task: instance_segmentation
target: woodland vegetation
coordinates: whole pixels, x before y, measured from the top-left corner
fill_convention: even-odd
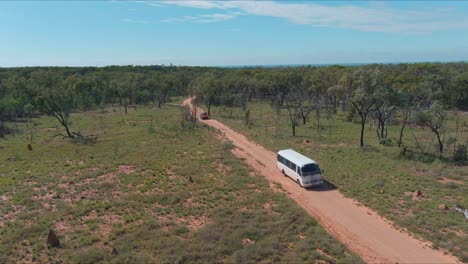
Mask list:
[[[220,68],[157,66],[112,66],[100,68],[90,67],[77,68],[55,67],[0,68],[0,137],[15,131],[15,122],[22,122],[40,114],[53,116],[64,129],[63,136],[72,138],[81,136],[73,130],[69,113],[119,105],[126,115],[131,107],[150,105],[160,108],[173,95],[195,95],[210,115],[212,106],[238,106],[244,110],[247,123],[249,114],[246,103],[261,100],[268,100],[277,113],[282,109],[287,110],[292,135],[296,136],[296,126],[309,122],[312,112],[320,134],[322,118],[332,116],[339,111],[347,112],[349,121],[357,121],[360,126],[360,146],[364,147],[365,125],[371,122],[375,125],[376,136],[382,144],[388,143],[388,124],[398,124],[400,128],[397,145],[406,151],[404,132],[411,129],[411,125],[417,125],[431,130],[438,145],[435,155],[442,158],[449,145],[453,146],[450,156],[454,160],[466,160],[468,143],[458,135],[464,125],[462,117],[464,111],[468,110],[468,63],[417,63],[419,64],[371,65],[346,67],[338,65],[323,67],[242,68]],[[448,119],[455,119],[456,127],[451,136],[446,136]],[[429,151],[417,143],[418,151],[425,155]]]

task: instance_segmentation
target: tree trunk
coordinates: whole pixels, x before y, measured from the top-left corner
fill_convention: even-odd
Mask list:
[[[381,128],[379,129],[381,129],[380,132],[381,139],[386,139],[385,132],[384,134],[385,130],[385,123],[382,119],[380,122],[380,124]]]
[[[366,118],[362,113],[360,113],[361,119],[361,124],[360,141],[360,146],[363,147],[364,145],[364,132],[365,128]]]
[[[337,112],[338,104],[338,100],[336,96],[333,96],[333,113],[336,114]]]
[[[320,137],[320,110],[318,106],[316,110],[317,124],[317,132]]]
[[[248,99],[247,99],[249,103],[252,101],[253,93],[253,89],[249,89]]]
[[[61,125],[66,129],[67,135],[69,138],[73,138],[73,136],[71,132],[70,131],[68,122],[65,118],[64,114],[60,111],[58,111],[54,113],[54,115]]]
[[[410,125],[409,127],[410,131],[411,131],[416,143],[418,148],[419,148],[421,154],[424,154],[424,151],[415,134],[412,128],[411,127]]]
[[[296,135],[296,123],[294,120],[292,123],[292,131],[294,138]]]
[[[407,123],[408,117],[408,113],[405,113],[405,119],[403,120],[403,124],[400,130],[399,140],[398,143],[398,147],[400,147],[402,143],[403,133]]]
[[[303,123],[303,125],[306,125],[307,120],[307,116],[309,115],[305,114],[303,109],[301,109],[301,115]]]
[[[206,104],[207,108],[208,116],[211,116],[211,104],[207,103],[209,104]]]
[[[73,136],[70,131],[68,125],[69,124],[63,124],[64,128],[65,127],[67,134],[68,137],[70,138],[74,137]]]
[[[378,127],[376,128],[376,132],[379,142],[381,140],[381,136],[379,131],[381,126],[381,123],[379,119],[378,123]],[[373,124],[375,122],[374,120]]]
[[[438,142],[439,146],[439,150],[440,154],[439,155],[439,159],[442,159],[443,151],[443,143],[440,137],[439,131],[435,130],[433,130],[437,137]]]
[[[6,133],[6,130],[4,126],[2,121],[0,119],[0,137],[3,137],[4,133]]]

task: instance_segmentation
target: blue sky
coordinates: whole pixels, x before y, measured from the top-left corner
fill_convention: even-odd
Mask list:
[[[409,2],[405,1],[341,1],[263,1],[259,2],[243,1],[179,1],[118,1],[30,2],[24,1],[10,2],[0,1],[0,67],[53,65],[60,66],[146,65],[157,64],[196,65],[328,64],[335,63],[401,62],[436,61],[468,61],[468,2],[460,1]]]

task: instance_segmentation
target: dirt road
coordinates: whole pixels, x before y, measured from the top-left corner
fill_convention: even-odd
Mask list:
[[[401,231],[395,230],[389,221],[384,219],[365,206],[360,206],[353,200],[345,197],[337,190],[324,185],[318,188],[305,189],[300,187],[288,177],[284,177],[276,166],[276,154],[253,142],[217,120],[210,119],[203,122],[221,131],[228,140],[232,141],[236,147],[233,151],[236,156],[243,159],[247,164],[270,181],[281,184],[287,195],[294,200],[309,213],[331,234],[368,263],[460,263],[457,258],[437,250],[431,249],[429,243],[420,241]],[[192,99],[186,99],[183,104],[190,104]]]

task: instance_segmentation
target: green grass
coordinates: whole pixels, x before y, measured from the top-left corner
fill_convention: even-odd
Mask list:
[[[53,136],[62,132],[55,120],[49,117],[34,118],[32,127],[25,123],[19,125],[21,133],[0,140],[0,216],[0,262],[83,263],[110,262],[150,263],[161,262],[310,262],[359,263],[360,259],[324,231],[322,227],[303,210],[281,193],[272,192],[267,181],[263,177],[252,175],[248,168],[231,154],[230,146],[215,139],[213,130],[200,125],[197,129],[181,129],[180,110],[176,105],[167,105],[161,110],[139,107],[124,116],[119,108],[72,114],[72,129],[87,137],[80,140],[71,140]],[[62,248],[49,248],[46,243],[49,228],[54,229],[60,238]],[[33,150],[28,152],[27,145],[31,128],[33,132]],[[118,251],[118,255],[111,255],[113,247]],[[190,175],[194,182],[189,181]]]
[[[360,125],[345,121],[345,114],[340,114],[329,120],[323,114],[321,122],[323,127],[319,136],[314,114],[308,124],[297,127],[297,137],[293,137],[286,110],[281,113],[277,126],[275,126],[275,115],[268,103],[258,102],[249,104],[251,123],[249,127],[245,125],[244,112],[238,108],[215,107],[212,111],[212,118],[218,119],[257,142],[264,145],[273,151],[288,148],[292,148],[318,161],[321,167],[325,170],[324,177],[336,186],[345,195],[353,198],[375,210],[381,215],[391,220],[399,226],[408,230],[414,235],[432,241],[435,247],[452,252],[464,262],[468,262],[468,225],[462,215],[453,210],[453,204],[461,204],[464,208],[468,207],[468,165],[454,164],[447,161],[448,155],[443,161],[415,154],[410,157],[400,157],[400,150],[395,146],[383,146],[378,143],[375,129],[366,127],[365,142],[367,146],[363,150],[359,146]],[[426,147],[430,145],[432,138],[430,131],[419,128],[413,128]],[[403,140],[413,154],[417,151],[411,132],[407,129]],[[399,131],[399,125],[391,125],[389,129],[389,137],[395,144]],[[419,200],[413,200],[411,193],[420,189],[425,197]],[[438,208],[440,204],[446,204],[450,209],[446,212],[441,212]],[[454,123],[451,119],[448,126],[453,132]],[[457,182],[442,182],[443,178]],[[468,130],[465,126],[464,136],[468,136]],[[304,143],[306,139],[311,140],[310,144]]]

